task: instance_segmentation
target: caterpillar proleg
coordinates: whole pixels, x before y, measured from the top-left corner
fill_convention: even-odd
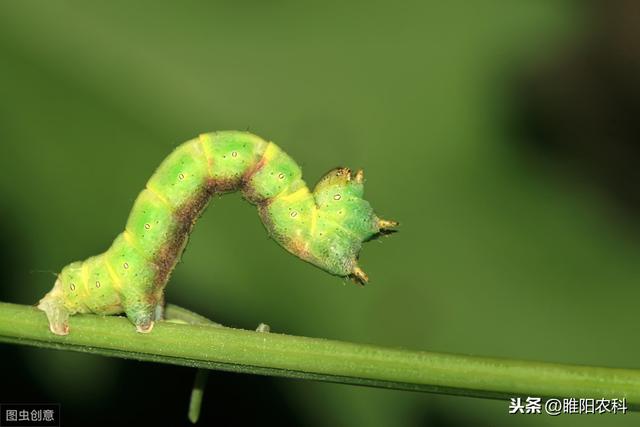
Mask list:
[[[221,131],[201,135],[177,147],[159,166],[135,201],[124,230],[104,253],[66,265],[58,275],[53,288],[40,301],[37,307],[46,313],[51,331],[62,336],[68,333],[68,317],[76,313],[117,314],[124,312],[139,332],[150,332],[163,307],[164,289],[174,268],[179,261],[193,226],[213,195],[240,190],[245,199],[256,206],[260,217],[270,236],[290,253],[334,275],[350,278],[364,285],[369,279],[356,261],[363,242],[398,226],[398,222],[377,218],[368,202],[362,198],[364,176],[361,170],[354,174],[347,168],[334,168],[322,178],[311,193],[303,180],[300,167],[275,144],[250,133],[235,131]]]

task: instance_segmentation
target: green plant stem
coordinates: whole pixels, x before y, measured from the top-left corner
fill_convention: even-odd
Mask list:
[[[209,371],[203,368],[198,368],[196,374],[190,398],[188,410],[188,418],[192,424],[196,424],[199,420],[204,392],[209,375]],[[164,314],[166,320],[173,321],[177,321],[190,324],[204,324],[216,327],[224,327],[221,324],[214,322],[203,316],[178,306],[172,305],[167,305]]]
[[[626,398],[630,409],[640,408],[640,370],[573,365],[395,349],[369,345],[203,325],[158,322],[150,334],[138,334],[126,318],[116,316],[76,315],[70,319],[70,335],[57,336],[50,333],[44,313],[31,306],[0,303],[0,341],[49,348],[72,350],[97,354],[201,368],[309,379],[360,385],[491,398],[506,398],[518,396],[554,397]]]

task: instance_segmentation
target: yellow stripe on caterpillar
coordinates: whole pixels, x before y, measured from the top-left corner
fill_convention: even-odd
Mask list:
[[[122,282],[113,268],[110,264],[106,256],[103,255],[103,261],[107,269],[107,271],[113,282],[113,286],[116,291],[120,292],[122,288]]]
[[[86,261],[82,263],[81,272],[82,287],[84,296],[86,297],[89,295],[88,284],[88,278],[89,274],[88,269],[88,264]]]
[[[271,142],[269,142],[262,156],[262,160],[265,162],[268,162],[274,159],[281,151],[281,150],[275,143]]]
[[[304,186],[297,190],[292,193],[281,196],[279,196],[279,200],[294,203],[303,199],[311,195],[311,193],[308,188],[309,187]]]
[[[162,194],[147,183],[146,185],[146,189],[150,191],[155,197],[172,210],[173,210],[173,206],[171,204]]]

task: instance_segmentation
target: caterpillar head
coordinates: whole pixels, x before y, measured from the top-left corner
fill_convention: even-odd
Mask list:
[[[314,199],[318,208],[318,217],[315,225],[316,229],[313,234],[316,238],[310,249],[314,259],[313,263],[333,274],[352,278],[355,282],[363,285],[368,282],[368,276],[357,264],[358,255],[363,242],[394,230],[400,224],[396,221],[381,219],[375,214],[369,203],[363,197],[364,172],[359,169],[354,175],[349,168],[339,167],[328,172],[317,184],[313,192]]]

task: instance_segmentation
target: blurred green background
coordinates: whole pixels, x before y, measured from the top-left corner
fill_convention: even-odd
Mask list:
[[[563,161],[554,162],[527,145],[513,128],[513,76],[559,53],[559,46],[588,32],[587,3],[571,1],[502,1],[476,2],[322,2],[307,4],[286,1],[194,2],[1,2],[0,7],[0,204],[1,300],[33,305],[54,284],[52,275],[68,262],[104,251],[123,226],[134,199],[161,160],[178,144],[202,132],[225,129],[249,130],[278,144],[300,163],[310,186],[328,169],[340,165],[366,169],[366,196],[380,215],[402,221],[400,233],[364,245],[360,263],[372,278],[370,287],[357,288],[295,259],[269,240],[253,208],[235,195],[214,200],[197,225],[188,248],[167,289],[167,299],[231,326],[251,328],[264,321],[278,332],[427,350],[622,367],[638,367],[640,244],[633,221],[605,192]],[[598,426],[604,421],[600,416],[508,416],[506,402],[257,377],[233,398],[236,405],[244,410],[264,386],[280,407],[272,416],[307,425],[453,425]],[[193,370],[3,345],[0,355],[14,357],[15,376],[0,386],[3,401],[26,401],[32,396],[60,403],[71,424],[74,410],[90,409],[103,414],[127,413],[142,400],[154,401],[154,393],[178,404],[164,415],[182,420]],[[212,398],[242,375],[213,374],[202,416],[226,417],[235,407]],[[181,386],[153,390],[128,386],[161,381],[163,376],[185,379]],[[638,415],[606,416],[606,425],[637,426]],[[115,395],[129,396],[114,409]]]

